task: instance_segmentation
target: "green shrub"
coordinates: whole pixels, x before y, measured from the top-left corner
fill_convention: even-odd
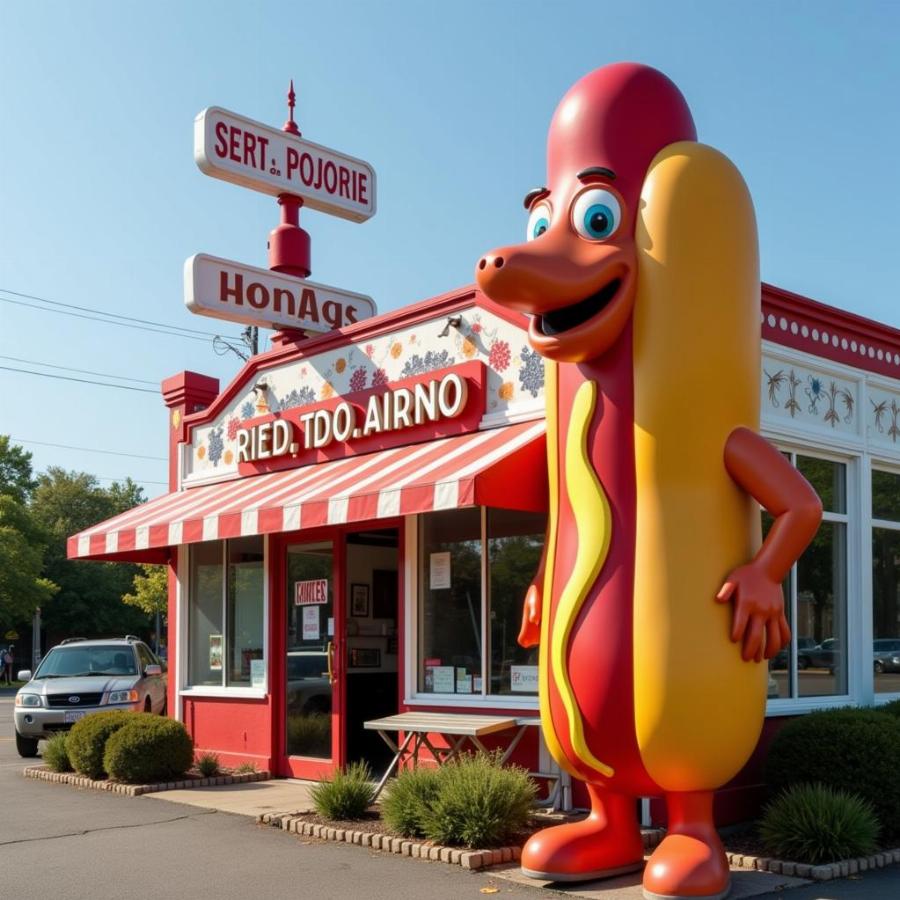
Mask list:
[[[871,709],[840,709],[808,714],[786,724],[776,736],[771,746],[765,766],[766,780],[774,794],[794,784],[820,784],[857,795],[872,805],[881,825],[883,836],[889,838],[900,834],[900,817],[896,814],[900,806],[900,719]]]
[[[135,714],[121,710],[93,713],[84,717],[74,724],[68,735],[66,745],[70,761],[75,771],[92,779],[99,779],[107,773],[103,762],[106,743],[109,737],[132,719]]]
[[[201,755],[197,761],[196,766],[201,775],[205,777],[212,777],[218,775],[220,771],[219,757],[214,753],[209,752]]]
[[[256,765],[251,762],[246,762],[237,766],[234,770],[236,774],[255,774],[259,771]]]
[[[71,772],[73,768],[69,756],[67,748],[67,734],[63,732],[58,732],[47,741],[42,752],[42,760],[52,771],[61,773]]]
[[[900,718],[900,699],[898,699],[877,707],[877,711],[890,714],[891,715]]]
[[[193,764],[193,743],[184,725],[180,722],[146,713],[131,713],[127,723],[108,739],[104,756],[104,765],[111,778],[128,783],[152,783],[181,777]]]
[[[402,770],[392,784],[382,803],[382,815],[385,822],[391,830],[405,836],[416,837],[424,837],[424,820],[427,812],[433,804],[437,796],[439,788],[439,770],[430,768],[414,768]]]
[[[367,763],[353,763],[344,770],[335,772],[331,780],[317,783],[311,790],[311,798],[318,814],[324,818],[336,820],[350,820],[362,818],[373,801],[374,787],[371,782],[371,773]]]
[[[427,838],[441,844],[453,844],[474,847],[488,847],[500,845],[526,828],[535,799],[535,787],[524,768],[501,765],[497,754],[480,754],[460,758],[438,769],[438,793],[423,815],[422,828]]]
[[[852,794],[832,789],[820,784],[808,785],[794,785],[778,796],[764,811],[759,830],[761,838],[767,850],[778,858],[814,865],[871,854],[876,848],[876,841],[879,829],[877,818],[871,804]]]

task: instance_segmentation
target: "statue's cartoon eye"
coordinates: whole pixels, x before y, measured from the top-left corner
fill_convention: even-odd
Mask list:
[[[576,199],[572,208],[572,218],[573,226],[579,235],[589,240],[595,241],[607,239],[615,232],[621,221],[621,209],[619,201],[612,193],[604,189],[594,188],[582,192]]]
[[[531,211],[529,215],[526,232],[526,240],[531,241],[541,236],[549,228],[551,219],[551,211],[549,206],[545,203],[538,203]]]

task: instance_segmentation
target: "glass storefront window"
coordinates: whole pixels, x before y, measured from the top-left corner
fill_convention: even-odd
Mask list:
[[[489,578],[490,674],[489,694],[537,694],[538,647],[523,649],[517,641],[522,619],[523,603],[529,586],[538,568],[545,539],[546,515],[494,509],[487,511],[487,535]]]
[[[223,681],[224,636],[223,631],[223,544],[218,541],[194,545],[190,550],[189,623],[189,662],[190,684],[195,685],[221,685]]]
[[[789,573],[783,584],[786,614],[792,633],[791,645],[770,660],[769,698],[840,696],[848,693],[847,592],[847,496],[845,464],[810,456],[785,453],[785,457],[809,480],[823,502],[823,521],[813,541]],[[771,527],[772,519],[764,510],[762,515],[763,535]]]
[[[251,537],[221,542],[205,542],[191,546],[190,557],[188,632],[189,636],[189,681],[192,686],[256,686],[263,684],[264,670],[252,662],[263,659],[264,613],[264,545],[262,537]]]
[[[526,592],[539,566],[545,535],[546,515],[496,509],[466,509],[429,514],[421,518],[419,584],[418,690],[423,693],[484,695],[534,696],[537,692],[537,648],[523,649],[517,643]]]
[[[419,632],[419,691],[430,693],[483,694],[482,655],[482,510],[475,508],[435,513],[422,518],[420,579],[421,593]]]
[[[229,541],[227,545],[228,552],[226,620],[228,624],[228,653],[227,684],[251,685],[252,660],[263,660],[263,613],[264,591],[263,542],[261,537],[249,537]]]
[[[872,531],[873,577],[873,656],[874,688],[876,693],[900,693],[900,475],[891,472],[872,470],[872,516],[881,522]]]

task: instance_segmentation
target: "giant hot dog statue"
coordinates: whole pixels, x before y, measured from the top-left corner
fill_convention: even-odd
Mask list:
[[[653,68],[625,63],[599,68],[574,85],[555,111],[548,136],[548,185],[527,193],[527,242],[494,250],[480,259],[475,272],[480,289],[502,305],[531,314],[529,341],[545,360],[550,516],[542,570],[527,594],[520,643],[540,646],[540,706],[543,737],[559,765],[586,784],[593,808],[587,820],[546,829],[530,838],[521,855],[525,874],[556,880],[582,880],[634,870],[644,863],[635,798],[665,796],[669,829],[644,869],[644,895],[651,898],[722,898],[729,892],[729,868],[712,819],[713,792],[738,772],[757,743],[764,715],[768,660],[791,640],[780,583],[816,532],[821,515],[819,498],[799,473],[759,434],[760,298],[755,220],[749,193],[736,168],[719,152],[698,142],[688,105],[673,83]],[[761,544],[759,504],[773,515],[774,524]]]

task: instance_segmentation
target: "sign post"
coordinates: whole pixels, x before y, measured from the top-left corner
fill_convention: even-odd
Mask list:
[[[194,159],[203,173],[277,198],[281,211],[281,222],[269,235],[269,271],[202,254],[190,258],[185,265],[185,303],[193,313],[247,324],[281,329],[281,341],[302,339],[307,331],[326,331],[348,325],[377,313],[371,297],[301,280],[311,275],[310,235],[299,226],[299,209],[304,206],[360,223],[374,215],[376,208],[376,174],[367,162],[302,138],[294,117],[295,95],[292,80],[288,94],[289,117],[281,131],[219,107],[209,107],[196,116],[194,130]]]

